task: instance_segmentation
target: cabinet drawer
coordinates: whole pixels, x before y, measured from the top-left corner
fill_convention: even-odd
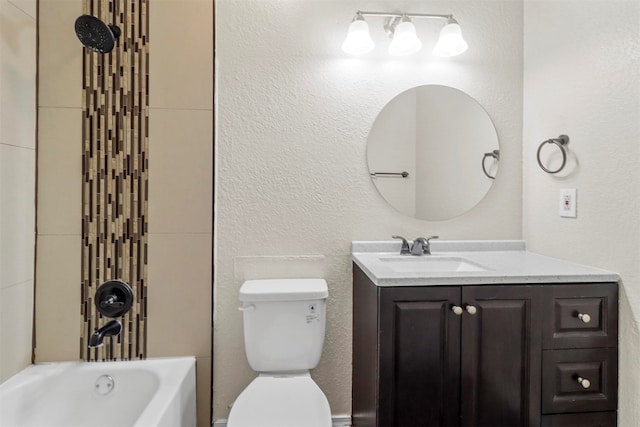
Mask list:
[[[616,283],[608,283],[604,284],[590,284],[562,285],[549,287],[546,301],[543,338],[543,348],[548,349],[596,347],[615,347],[617,343],[617,329],[618,323],[617,314],[618,288]]]
[[[578,414],[573,414],[551,415],[543,416],[541,427],[616,427],[617,419],[616,412],[613,411],[609,412],[588,413]]]
[[[542,407],[542,412],[546,414],[555,413],[587,411],[605,411],[616,410],[617,404],[617,348],[600,348],[596,349],[580,349],[543,351]]]

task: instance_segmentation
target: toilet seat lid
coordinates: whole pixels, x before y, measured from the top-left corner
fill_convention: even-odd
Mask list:
[[[227,426],[234,427],[332,427],[330,408],[326,397],[316,383],[311,378],[307,372],[306,374],[287,376],[261,375],[252,381],[249,385],[238,397],[232,407]]]

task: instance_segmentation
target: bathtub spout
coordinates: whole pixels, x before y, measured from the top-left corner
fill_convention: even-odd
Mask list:
[[[122,329],[122,325],[119,320],[112,320],[106,324],[102,327],[96,330],[90,338],[88,347],[91,348],[101,347],[103,344],[103,339],[106,337],[118,335]]]

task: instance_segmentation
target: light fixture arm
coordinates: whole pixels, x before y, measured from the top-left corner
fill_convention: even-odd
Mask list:
[[[452,14],[430,14],[410,13],[406,13],[363,11],[358,10],[354,19],[364,19],[364,16],[386,17],[383,27],[388,37],[393,37],[396,26],[404,20],[412,18],[435,19],[442,19],[447,20],[447,23],[452,22],[456,22]]]
[[[361,11],[357,11],[355,15],[368,16],[376,16],[385,17],[400,18],[404,17],[413,18],[450,19],[454,18],[452,14],[428,14],[406,13],[395,13],[383,12]]]
[[[356,14],[352,20],[352,22],[355,21],[360,20],[364,20],[364,16],[359,12],[361,11],[357,11]]]

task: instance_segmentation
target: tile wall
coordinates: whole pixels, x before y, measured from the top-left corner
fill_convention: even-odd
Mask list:
[[[213,0],[155,0],[148,2],[149,32],[148,225],[146,357],[193,355],[197,361],[198,413],[200,426],[210,425],[212,232],[213,110]],[[38,248],[36,312],[36,357],[38,361],[78,359],[78,345],[83,320],[81,312],[82,208],[82,123],[83,117],[82,90],[83,50],[73,31],[74,20],[84,12],[82,0],[40,1],[39,150],[38,196],[40,201],[38,219]]]
[[[101,54],[85,48],[83,55],[83,73],[82,236],[82,333],[79,343],[80,357],[85,360],[144,359],[146,355],[147,264],[148,256],[148,155],[149,149],[148,130],[149,72],[148,0],[84,0],[84,11],[101,19],[119,30],[118,40],[109,54]],[[115,337],[104,340],[103,347],[90,349],[86,346],[95,328],[102,327],[112,319],[100,314],[94,302],[101,284],[114,279],[122,280],[131,286],[133,299],[130,309],[121,317],[122,331]]]
[[[36,139],[36,9],[34,0],[0,0],[0,383],[31,363],[34,278]]]

